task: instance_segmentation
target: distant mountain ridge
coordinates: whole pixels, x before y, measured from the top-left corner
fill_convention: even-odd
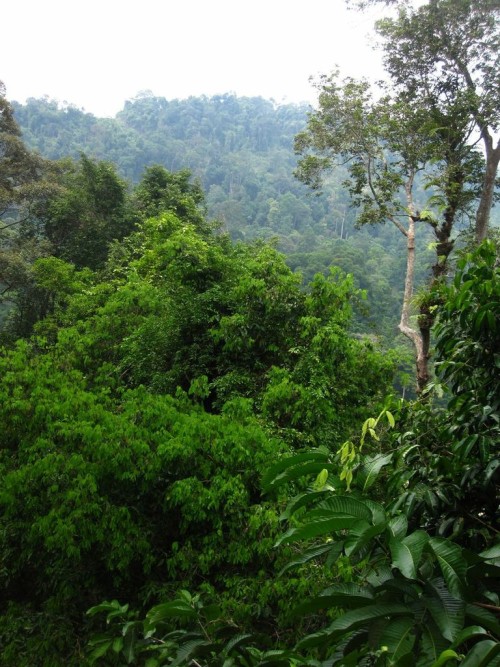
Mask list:
[[[16,117],[27,145],[49,158],[77,157],[82,151],[90,157],[113,162],[125,179],[138,183],[146,165],[160,164],[173,171],[188,168],[200,181],[206,193],[209,216],[222,220],[234,237],[243,238],[279,236],[288,240],[285,250],[294,251],[302,244],[304,235],[319,241],[346,235],[353,225],[354,217],[338,176],[335,189],[330,183],[328,195],[314,196],[292,176],[297,161],[293,149],[294,136],[306,126],[308,106],[295,104],[278,105],[259,97],[237,97],[231,94],[169,101],[164,98],[145,94],[127,102],[115,118],[100,118],[71,106],[61,106],[47,99],[29,99],[25,105],[13,103]]]

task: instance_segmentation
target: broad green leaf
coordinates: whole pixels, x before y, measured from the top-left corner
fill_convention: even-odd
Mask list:
[[[382,533],[386,527],[385,523],[378,524],[374,526],[364,521],[359,521],[353,525],[345,542],[345,553],[349,556],[355,553],[365,546],[374,537]]]
[[[297,643],[296,647],[298,650],[302,650],[312,648],[319,646],[326,646],[329,638],[329,633],[327,629],[323,629],[323,630],[313,633],[304,637]]]
[[[451,594],[456,597],[463,599],[467,566],[466,560],[464,559],[461,548],[449,540],[442,538],[433,537],[429,540],[429,544],[437,559],[445,581]]]
[[[348,612],[337,619],[328,627],[328,634],[331,636],[340,636],[357,628],[380,618],[394,618],[404,616],[412,617],[412,613],[409,607],[399,604],[376,604],[353,610]]]
[[[324,467],[318,475],[313,485],[314,489],[317,490],[322,490],[325,485],[328,479],[328,470]]]
[[[323,490],[319,491],[309,491],[301,494],[295,497],[290,501],[280,517],[281,520],[288,519],[299,509],[313,503],[331,492],[327,490]]]
[[[108,612],[108,618],[111,618],[117,615],[121,614],[125,614],[128,610],[129,606],[128,604],[122,605],[116,600],[111,601],[113,602],[104,602],[98,605],[91,607],[86,613],[90,616],[94,615],[101,612]]]
[[[472,604],[466,604],[466,617],[478,625],[482,626],[491,633],[498,639],[500,640],[500,623],[494,614],[488,610]]]
[[[413,618],[405,617],[391,620],[385,627],[378,641],[379,647],[383,646],[387,646],[390,659],[395,664],[400,664],[403,657],[412,651],[415,641],[415,622]]]
[[[437,660],[433,663],[432,663],[431,667],[441,667],[447,664],[451,660],[455,661],[459,659],[459,655],[454,651],[449,648],[441,653]]]
[[[314,545],[306,549],[296,558],[288,563],[280,570],[279,575],[280,576],[285,572],[293,567],[302,565],[318,557],[328,553],[337,546],[337,543],[330,542],[320,545]]]
[[[457,636],[453,643],[452,642],[451,648],[457,648],[463,643],[475,637],[482,636],[487,636],[487,632],[483,627],[479,626],[468,626],[461,631]]]
[[[97,645],[95,649],[90,654],[89,659],[91,666],[99,658],[103,656],[112,646],[113,640],[107,640]]]
[[[398,539],[401,539],[405,537],[408,529],[408,521],[406,515],[400,513],[399,515],[390,519],[388,523],[388,530],[391,536]]]
[[[122,649],[123,645],[123,639],[122,637],[118,637],[113,640],[112,649],[115,653],[119,653]]]
[[[325,461],[312,461],[290,467],[285,470],[271,479],[270,474],[268,483],[263,477],[262,483],[264,491],[269,491],[282,485],[289,482],[294,481],[303,477],[313,475],[317,475],[323,468],[330,472],[335,472],[337,465],[328,463]]]
[[[426,623],[422,628],[421,649],[421,655],[417,663],[418,667],[427,667],[439,659],[442,652],[449,648],[449,642],[443,638],[442,634],[430,619],[430,622]]]
[[[123,653],[128,664],[132,664],[135,658],[136,631],[136,627],[133,627],[131,631],[126,634],[124,638]]]
[[[500,643],[489,639],[477,642],[467,654],[464,660],[460,663],[460,667],[496,667],[498,664],[498,658],[500,655]]]
[[[348,529],[357,519],[351,515],[342,515],[338,514],[330,518],[318,518],[302,526],[290,529],[283,534],[276,543],[276,547],[281,544],[303,540],[307,540],[316,537],[324,535],[330,535],[340,530]]]
[[[371,522],[374,525],[384,524],[385,527],[387,520],[385,511],[382,505],[368,498],[364,498],[363,502],[370,511],[372,515]]]
[[[182,600],[173,600],[173,601],[157,605],[150,609],[146,616],[146,621],[149,626],[155,626],[167,619],[175,618],[182,619],[193,619],[197,616],[195,610],[186,602]]]
[[[442,580],[432,580],[427,586],[426,591],[431,594],[425,596],[425,604],[438,628],[446,639],[451,642],[455,641],[463,627],[464,623],[465,609],[465,603],[461,600],[456,598],[451,595]]]
[[[314,612],[320,609],[325,609],[333,607],[350,608],[358,608],[370,604],[373,600],[373,594],[369,587],[363,587],[353,583],[340,583],[324,590],[320,595],[309,599],[298,605],[293,612],[294,616],[301,614]]]
[[[394,537],[389,540],[389,545],[393,561],[392,566],[400,570],[403,575],[409,579],[417,579],[418,575],[417,571],[425,545],[429,542],[429,537],[425,531],[415,531],[401,540]]]
[[[394,428],[395,426],[395,421],[394,417],[390,411],[386,409],[385,414],[386,416],[389,424],[391,428]]]
[[[372,512],[365,502],[351,496],[343,496],[329,495],[326,499],[317,504],[317,511],[331,512],[333,514],[349,515],[355,518],[362,519],[371,522],[372,516]]]
[[[321,451],[310,451],[287,457],[282,459],[268,468],[262,477],[262,488],[267,491],[291,480],[299,478],[311,472],[319,473],[324,468],[329,468],[327,467],[329,453]],[[307,466],[305,473],[303,466]]]
[[[479,554],[481,557],[487,560],[495,560],[500,558],[500,543],[499,543],[497,544],[496,544],[484,551]]]
[[[384,585],[387,581],[394,581],[394,576],[391,568],[386,564],[385,559],[378,563],[376,562],[371,565],[371,569],[367,572],[366,580],[369,584],[375,587]]]
[[[393,454],[390,453],[385,455],[380,454],[373,457],[367,457],[363,462],[363,464],[358,472],[358,483],[362,491],[364,492],[374,484],[381,469],[389,463],[393,459]]]
[[[229,640],[224,648],[223,654],[228,655],[231,651],[240,646],[248,639],[252,638],[252,635],[248,633],[240,633]]]
[[[193,639],[188,641],[180,646],[177,652],[174,660],[171,664],[171,667],[177,667],[180,665],[191,665],[191,659],[201,647],[206,647],[211,645],[206,639],[201,638],[199,639]]]

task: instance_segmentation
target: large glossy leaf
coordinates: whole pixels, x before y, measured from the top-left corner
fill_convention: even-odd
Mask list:
[[[383,532],[387,526],[384,522],[373,526],[365,521],[359,521],[350,528],[348,539],[346,539],[344,548],[346,555],[350,556],[356,553],[366,545],[375,537]]]
[[[447,539],[434,537],[429,540],[429,544],[436,557],[447,586],[451,594],[458,598],[463,598],[464,593],[467,564],[460,547]]]
[[[365,502],[351,496],[331,495],[319,503],[316,510],[314,510],[319,516],[319,512],[330,512],[333,514],[349,515],[358,519],[363,519],[371,523],[373,514],[372,511]]]
[[[326,589],[318,596],[313,597],[298,606],[294,611],[294,616],[314,612],[320,609],[325,609],[333,607],[338,607],[346,609],[358,608],[369,604],[373,602],[373,594],[370,587],[363,587],[356,584],[347,582],[337,584]]]
[[[468,626],[462,630],[457,636],[451,646],[451,648],[456,648],[460,647],[462,643],[469,641],[473,638],[480,637],[488,638],[488,634],[484,628],[480,626]]]
[[[295,497],[290,501],[280,517],[281,520],[288,519],[298,510],[305,506],[310,505],[318,501],[326,495],[330,495],[332,491],[326,490],[320,491],[311,491],[303,493]]]
[[[403,657],[412,651],[415,641],[415,623],[414,618],[404,617],[392,620],[386,625],[379,639],[379,646],[387,646],[390,660],[397,665],[401,664]]]
[[[252,638],[252,635],[248,633],[240,633],[229,640],[224,648],[223,655],[229,655],[231,651],[242,646],[247,640]]]
[[[389,545],[393,561],[392,566],[398,569],[403,575],[409,579],[417,579],[418,575],[417,571],[425,545],[429,542],[429,537],[425,531],[416,531],[401,539],[394,537],[389,540]]]
[[[489,639],[485,639],[475,644],[467,654],[464,660],[460,663],[461,667],[497,667],[500,663],[500,643],[494,641]]]
[[[496,616],[488,610],[476,605],[468,604],[466,606],[466,617],[474,623],[483,627],[489,631],[498,640],[500,640],[500,624]]]
[[[364,498],[363,502],[370,511],[371,511],[372,515],[371,523],[374,525],[383,524],[385,525],[387,521],[386,513],[383,506],[376,502],[368,498]]]
[[[297,643],[296,648],[299,650],[304,650],[321,646],[327,646],[329,639],[329,634],[328,629],[323,629],[317,632],[312,633],[303,638]]]
[[[196,638],[188,641],[180,646],[174,660],[171,664],[171,667],[177,667],[185,665],[192,665],[191,658],[201,649],[210,646],[210,642],[203,638]]]
[[[425,623],[422,629],[422,634],[420,644],[420,650],[418,655],[417,664],[418,667],[428,667],[437,661],[444,650],[446,650],[449,646],[449,642],[445,640],[437,626],[436,626],[430,618],[429,622]]]
[[[484,551],[480,553],[481,557],[487,560],[495,560],[493,561],[500,560],[500,543],[498,543]]]
[[[290,569],[304,564],[319,557],[330,553],[332,550],[337,551],[337,558],[340,554],[342,547],[338,548],[339,543],[328,542],[324,544],[318,545],[314,544],[310,547],[301,552],[299,556],[286,564],[280,571],[279,575],[281,575]]]
[[[277,541],[276,545],[310,539],[321,536],[330,535],[335,532],[349,528],[355,520],[351,515],[339,515],[334,515],[329,518],[318,518],[306,524],[299,527],[293,527],[286,531]]]
[[[455,641],[464,625],[465,611],[465,603],[461,600],[451,595],[442,580],[433,580],[427,584],[426,591],[425,604],[436,624],[444,637],[451,642]]]
[[[386,563],[385,558],[378,563],[376,562],[371,564],[371,568],[368,572],[366,577],[366,581],[375,587],[384,585],[387,582],[394,580],[394,576],[392,571],[388,564]]]
[[[364,492],[374,484],[381,469],[390,463],[393,457],[393,453],[385,454],[386,455],[381,454],[371,457],[366,458],[363,463],[357,474],[357,483],[359,487]]]
[[[390,519],[388,523],[388,529],[390,536],[396,538],[401,539],[405,537],[408,529],[408,521],[406,515],[400,513],[399,515]]]
[[[350,611],[344,614],[333,622],[327,630],[329,637],[339,637],[346,633],[371,623],[377,619],[386,618],[390,619],[405,616],[412,617],[411,611],[407,606],[398,604],[387,605],[385,604],[375,604]],[[297,645],[300,646],[301,642]]]
[[[315,472],[318,473],[324,468],[328,469],[332,467],[328,462],[328,452],[319,450],[312,450],[281,459],[276,463],[269,467],[263,476],[261,482],[264,490],[268,491],[285,483]]]
[[[165,620],[174,618],[181,619],[194,619],[196,616],[196,612],[190,604],[183,600],[177,599],[170,602],[157,605],[150,609],[146,616],[146,621],[149,626],[153,627]]]
[[[443,667],[453,661],[453,665],[456,665],[456,662],[460,657],[454,650],[448,649],[443,651],[438,658],[430,667]]]

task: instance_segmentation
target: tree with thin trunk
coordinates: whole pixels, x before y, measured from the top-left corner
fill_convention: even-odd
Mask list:
[[[431,225],[436,238],[436,260],[433,269],[433,280],[440,280],[446,271],[446,261],[453,247],[452,230],[458,217],[468,212],[478,192],[473,183],[477,180],[478,154],[467,142],[470,134],[469,120],[457,114],[447,119],[439,109],[426,108],[408,96],[387,94],[375,99],[368,83],[347,79],[342,81],[335,75],[322,77],[318,83],[319,97],[318,109],[310,115],[307,129],[296,137],[296,151],[301,155],[296,176],[314,188],[320,188],[323,173],[340,164],[347,165],[349,176],[345,183],[353,204],[358,210],[358,225],[391,222],[406,239],[406,271],[399,329],[414,345],[416,363],[417,391],[422,392],[430,377],[428,362],[433,309],[431,304],[422,302],[416,323],[412,323],[411,314],[414,285],[416,236],[418,225]],[[430,190],[430,195],[415,201],[416,179]]]
[[[467,118],[474,131],[468,143],[475,141],[481,146],[483,158],[480,174],[480,188],[475,215],[475,237],[478,244],[488,235],[491,210],[496,196],[498,166],[500,162],[500,17],[500,0],[432,0],[414,9],[407,0],[361,0],[356,3],[360,8],[375,4],[396,5],[396,17],[383,19],[377,23],[377,31],[383,39],[384,64],[394,90],[422,103],[451,119],[454,112]]]

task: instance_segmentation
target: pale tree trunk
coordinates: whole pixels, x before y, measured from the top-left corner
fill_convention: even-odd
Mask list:
[[[399,330],[411,340],[415,349],[416,371],[416,388],[417,394],[421,394],[429,380],[428,362],[429,356],[429,348],[430,338],[427,327],[418,331],[410,325],[410,317],[411,301],[413,294],[415,259],[415,221],[413,217],[409,215],[409,222],[406,235],[407,239],[407,259],[404,294]]]
[[[483,132],[483,140],[485,145],[486,155],[486,163],[481,196],[479,206],[476,214],[475,229],[475,234],[476,242],[479,244],[486,238],[488,230],[490,213],[492,208],[497,174],[500,158],[500,140],[494,149],[492,137],[487,132]]]
[[[479,108],[471,112],[480,134],[484,147],[486,159],[485,170],[479,206],[476,213],[475,228],[475,240],[478,245],[486,238],[488,232],[490,215],[492,207],[498,167],[500,160],[500,140],[497,141],[496,147],[494,147],[494,140],[491,132],[493,130]],[[460,58],[456,58],[456,63],[466,82],[467,87],[469,91],[473,96],[477,96],[476,85],[467,66]]]
[[[415,209],[412,192],[414,177],[411,173],[405,185],[405,191],[408,214],[408,227],[406,228],[395,218],[390,219],[406,238],[407,242],[407,258],[403,301],[400,320],[398,328],[412,343],[415,351],[416,371],[416,391],[419,396],[427,384],[430,377],[428,367],[430,340],[430,333],[431,319],[426,317],[425,310],[421,308],[418,330],[410,325],[410,319],[411,303],[414,286],[415,262],[415,225],[418,218]]]

